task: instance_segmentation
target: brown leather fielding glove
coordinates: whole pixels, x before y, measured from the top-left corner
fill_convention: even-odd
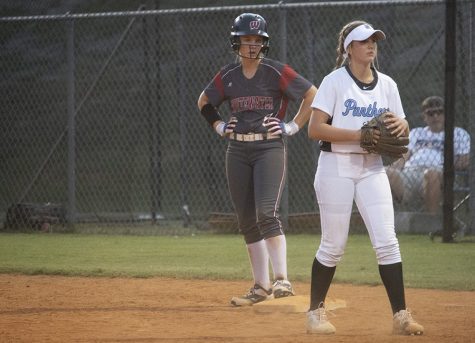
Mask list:
[[[394,162],[403,156],[408,150],[407,146],[409,143],[409,137],[404,136],[402,137],[397,137],[391,134],[390,130],[387,129],[384,123],[386,116],[391,115],[390,112],[385,112],[364,124],[361,129],[361,135],[360,146],[369,153],[376,153],[382,155],[384,164],[386,165]],[[375,130],[379,130],[380,134],[379,139],[375,139],[374,136]]]

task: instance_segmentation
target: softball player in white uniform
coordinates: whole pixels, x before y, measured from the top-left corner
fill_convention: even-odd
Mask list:
[[[307,333],[330,334],[336,332],[335,328],[327,319],[325,312],[324,301],[333,277],[336,267],[342,256],[347,242],[351,212],[354,200],[365,223],[378,261],[380,274],[389,297],[393,313],[394,332],[400,334],[421,334],[423,330],[422,326],[416,323],[406,308],[403,281],[400,250],[394,227],[394,212],[389,182],[380,155],[366,153],[360,146],[361,126],[372,118],[388,111],[393,113],[392,117],[386,120],[386,124],[397,136],[408,135],[409,129],[402,106],[396,83],[388,76],[377,71],[374,67],[377,51],[376,41],[385,39],[385,34],[362,21],[356,21],[345,25],[340,33],[336,69],[325,77],[312,104],[313,110],[309,125],[309,138],[321,141],[321,150],[314,185],[320,211],[322,232],[321,241],[313,263],[312,271],[310,308],[307,314]]]

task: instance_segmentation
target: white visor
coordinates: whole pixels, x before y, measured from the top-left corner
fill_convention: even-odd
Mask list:
[[[376,30],[368,24],[363,24],[358,26],[351,31],[345,39],[344,44],[344,49],[346,53],[348,47],[352,41],[363,41],[374,35],[375,41],[384,40],[386,37],[383,31],[379,30]]]

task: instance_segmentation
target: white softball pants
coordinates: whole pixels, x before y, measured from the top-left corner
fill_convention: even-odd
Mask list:
[[[320,212],[322,235],[320,245],[315,256],[319,262],[328,267],[333,267],[337,265],[344,253],[348,237],[351,214],[354,200],[363,219],[379,264],[383,265],[401,262],[401,258],[398,241],[396,237],[394,225],[394,211],[389,181],[380,156],[372,154],[346,154],[321,151],[314,184]]]

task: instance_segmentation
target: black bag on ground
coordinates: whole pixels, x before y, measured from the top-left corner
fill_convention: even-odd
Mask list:
[[[9,230],[30,229],[41,230],[44,224],[64,224],[66,221],[66,209],[60,204],[46,203],[42,204],[30,203],[18,203],[10,206],[7,211],[4,229]]]

